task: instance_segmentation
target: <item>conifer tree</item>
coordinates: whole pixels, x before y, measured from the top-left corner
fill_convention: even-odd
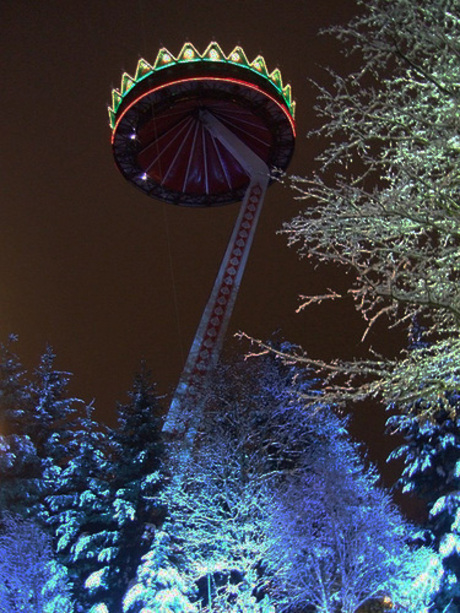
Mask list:
[[[443,612],[447,606],[460,608],[460,494],[460,436],[459,419],[460,399],[458,395],[451,395],[445,402],[445,409],[437,411],[431,419],[422,421],[417,418],[417,410],[412,414],[394,415],[388,419],[388,428],[404,436],[405,442],[390,455],[390,459],[403,458],[404,468],[399,483],[404,493],[408,493],[424,500],[427,506],[427,519],[416,536],[418,541],[433,546],[439,553],[443,561],[444,575],[433,611]]]
[[[73,581],[77,610],[84,610],[83,583],[92,566],[90,561],[95,552],[87,546],[87,539],[101,520],[108,489],[107,453],[107,436],[91,417],[92,408],[67,393],[70,374],[54,369],[55,356],[50,348],[46,350],[31,378],[24,372],[18,359],[11,351],[11,345],[2,345],[1,350],[0,375],[0,409],[7,434],[0,439],[3,453],[0,458],[0,502],[2,509],[32,518],[53,537],[55,549],[60,562],[65,564]]]
[[[0,443],[0,510],[9,512],[26,517],[41,517],[44,513],[43,499],[46,494],[46,487],[45,475],[52,473],[53,463],[51,459],[39,454],[36,446],[30,435],[29,423],[33,410],[29,381],[19,359],[12,349],[13,344],[17,339],[12,335],[7,344],[0,344],[0,422],[1,426]]]
[[[118,426],[112,434],[111,447],[111,479],[107,503],[112,522],[106,528],[104,549],[98,555],[96,568],[86,581],[86,585],[92,593],[92,597],[106,604],[111,613],[121,612],[123,596],[134,579],[143,555],[149,551],[156,531],[163,521],[164,511],[158,496],[164,481],[162,462],[163,448],[161,433],[160,404],[149,374],[144,362],[140,371],[135,377],[132,389],[128,394],[130,402],[118,405]]]
[[[40,457],[51,459],[58,469],[66,464],[72,454],[73,441],[79,420],[84,411],[84,402],[68,395],[68,387],[71,375],[67,372],[56,370],[55,365],[56,356],[49,346],[41,357],[39,365],[34,372],[28,388],[31,407],[24,419],[23,430],[32,439]]]
[[[37,454],[36,449],[29,437],[17,434],[10,434],[5,436],[0,435],[0,511],[7,511],[25,517],[38,517],[44,513],[43,498],[46,493],[46,489],[43,479],[45,469],[44,462]]]
[[[139,613],[140,611],[160,613],[198,613],[200,608],[193,602],[196,590],[192,580],[186,572],[180,571],[177,555],[180,549],[177,538],[170,537],[175,530],[168,521],[163,529],[156,531],[148,553],[144,555],[137,571],[136,580],[132,583],[123,600],[123,613]]]
[[[0,344],[0,432],[7,435],[21,431],[21,424],[30,407],[30,398],[25,371],[18,357],[13,351],[13,344],[18,341],[16,336],[11,335],[6,343]]]
[[[67,567],[74,586],[74,595],[77,613],[86,613],[94,601],[85,586],[88,577],[100,567],[101,563],[110,553],[111,542],[113,538],[112,532],[116,529],[110,503],[110,482],[112,478],[110,441],[107,430],[98,425],[92,418],[92,407],[86,407],[85,414],[79,418],[72,442],[72,456],[61,470],[53,491],[47,498],[49,513],[48,523],[52,528],[56,537],[56,548],[60,558]]]

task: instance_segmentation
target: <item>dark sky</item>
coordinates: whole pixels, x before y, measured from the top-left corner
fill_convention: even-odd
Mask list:
[[[250,59],[262,52],[270,70],[279,66],[297,101],[297,145],[290,171],[304,175],[312,171],[318,144],[304,135],[315,126],[314,91],[308,80],[324,81],[326,64],[346,72],[345,62],[332,39],[316,35],[320,27],[346,22],[355,12],[354,0],[232,0],[117,0],[67,1],[3,0],[0,7],[2,75],[1,108],[0,338],[4,341],[11,332],[20,335],[17,349],[27,368],[34,367],[48,342],[58,355],[57,366],[74,373],[72,392],[88,401],[94,398],[98,417],[113,423],[115,400],[123,400],[142,357],[146,358],[162,393],[171,393],[177,381],[230,234],[238,204],[211,210],[194,210],[161,204],[127,184],[113,164],[107,113],[112,85],[118,87],[123,70],[133,73],[140,55],[152,63],[161,45],[176,54],[187,39],[202,51],[212,39],[218,41],[227,54],[239,43]],[[346,289],[349,280],[333,271],[315,270],[286,247],[286,239],[274,233],[302,208],[290,191],[276,184],[269,190],[227,337],[230,346],[233,333],[240,330],[267,340],[275,330],[288,340],[302,343],[311,355],[350,357],[361,351],[359,322],[351,304],[316,307],[296,316],[299,294],[314,294],[332,286]],[[365,417],[367,431],[374,428],[374,418]]]

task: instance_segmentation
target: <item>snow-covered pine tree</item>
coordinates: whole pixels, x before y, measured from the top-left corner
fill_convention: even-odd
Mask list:
[[[43,515],[44,509],[42,502],[46,491],[44,475],[52,469],[52,460],[39,456],[35,445],[28,433],[28,419],[33,410],[28,379],[18,357],[11,349],[16,338],[12,336],[7,343],[0,345],[0,498],[0,510],[9,512],[26,517],[37,517]]]
[[[5,435],[1,440],[3,451],[0,468],[5,473],[0,488],[0,498],[3,508],[48,522],[46,498],[53,495],[59,481],[60,472],[78,451],[78,447],[75,443],[75,429],[85,403],[68,395],[69,374],[54,369],[55,356],[50,348],[46,350],[31,380],[26,375],[17,357],[11,352],[11,343],[0,347],[0,409]]]
[[[162,473],[162,457],[164,452],[161,434],[160,404],[146,364],[142,363],[141,370],[135,377],[132,389],[128,392],[129,402],[118,406],[118,425],[112,434],[112,478],[110,484],[110,501],[113,527],[107,535],[107,545],[98,555],[98,566],[86,581],[86,585],[91,591],[94,598],[100,598],[112,613],[121,613],[123,596],[136,575],[142,556],[149,551],[156,531],[163,521],[164,510],[157,497],[165,479]]]
[[[11,335],[6,343],[0,343],[0,431],[4,434],[18,433],[21,429],[21,424],[28,411],[30,404],[30,399],[28,385],[28,381],[25,375],[25,371],[18,357],[13,351],[13,344],[17,341],[17,337]]]
[[[57,468],[65,466],[72,454],[74,444],[75,432],[79,419],[84,412],[84,402],[74,397],[69,396],[68,389],[71,373],[55,370],[55,362],[56,356],[49,346],[41,357],[39,365],[34,372],[29,387],[29,392],[31,408],[24,418],[23,430],[32,439],[40,457],[52,459]]]
[[[86,541],[102,519],[105,501],[108,500],[107,437],[91,417],[91,407],[68,394],[69,374],[54,369],[55,357],[51,349],[46,350],[31,380],[26,376],[17,357],[11,352],[11,343],[0,347],[0,408],[5,435],[0,438],[2,453],[0,457],[0,501],[1,509],[34,519],[52,535],[59,560],[69,568],[70,575],[75,582],[74,590],[78,610],[85,610],[80,597],[84,594],[83,583],[90,570],[95,547],[91,550]],[[109,510],[105,518],[112,517]]]
[[[144,555],[141,563],[138,568],[136,579],[129,588],[123,600],[123,613],[151,613],[199,613],[199,608],[193,603],[196,587],[188,575],[178,570],[178,561],[177,557],[180,551],[177,539],[173,539],[167,531],[157,530],[155,534],[148,553]],[[165,526],[166,530],[173,532],[171,524],[167,522]]]
[[[445,410],[439,410],[429,419],[420,421],[415,414],[394,415],[388,419],[388,427],[403,435],[405,442],[390,455],[390,459],[403,458],[404,468],[399,483],[404,493],[414,494],[426,502],[428,511],[427,520],[417,536],[420,541],[433,546],[441,555],[445,573],[434,611],[442,612],[449,603],[460,610],[460,431],[459,423],[460,415],[460,394],[451,394],[445,400]]]
[[[449,392],[438,399],[438,411],[428,418],[420,420],[418,415],[426,409],[422,396],[404,413],[395,412],[387,421],[387,429],[390,434],[395,432],[406,441],[390,454],[389,461],[399,459],[403,461],[404,467],[397,484],[404,493],[415,496],[427,504],[427,516],[415,538],[419,542],[433,546],[439,553],[443,562],[444,573],[440,587],[433,606],[433,613],[443,613],[450,606],[460,608],[460,430],[460,394]],[[409,352],[429,345],[424,339],[424,329],[414,318],[409,334]]]
[[[42,500],[46,490],[43,480],[44,467],[43,462],[38,456],[35,448],[29,437],[15,434],[5,435],[0,435],[0,511],[8,511],[24,517],[37,517],[43,513]]]
[[[72,442],[72,454],[60,471],[58,480],[53,491],[46,499],[49,512],[48,523],[56,536],[56,549],[62,562],[66,565],[74,585],[74,596],[77,613],[86,613],[94,600],[85,588],[85,583],[88,576],[100,567],[99,557],[104,555],[113,540],[113,533],[116,529],[110,502],[110,482],[113,476],[112,470],[110,440],[107,430],[95,422],[92,417],[92,407],[87,406],[84,413],[77,421]]]

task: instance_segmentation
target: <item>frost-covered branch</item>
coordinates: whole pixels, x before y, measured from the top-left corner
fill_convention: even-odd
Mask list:
[[[325,397],[340,403],[377,394],[390,403],[395,402],[401,407],[423,393],[433,410],[440,404],[435,397],[456,386],[458,379],[460,316],[460,114],[460,22],[455,0],[394,1],[372,0],[364,3],[362,12],[347,25],[330,30],[344,45],[347,51],[361,58],[361,67],[346,77],[330,73],[332,84],[318,86],[317,111],[324,124],[313,133],[326,144],[318,157],[318,169],[309,177],[291,177],[290,181],[298,199],[306,203],[303,211],[283,228],[289,244],[310,260],[343,267],[353,280],[348,292],[367,324],[363,340],[377,321],[387,321],[388,325],[409,329],[415,317],[424,324],[424,343],[430,343],[430,348],[409,356],[404,353],[395,361],[364,360],[326,364],[295,353],[291,358],[320,369],[325,375]],[[321,302],[326,295],[308,297],[301,307]],[[336,297],[334,287],[327,294]]]

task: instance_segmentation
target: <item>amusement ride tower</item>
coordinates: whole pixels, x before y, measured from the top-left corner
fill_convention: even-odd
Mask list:
[[[274,171],[286,169],[293,154],[295,138],[294,111],[290,84],[284,86],[278,68],[269,74],[263,56],[258,56],[250,63],[241,47],[236,47],[227,57],[216,42],[212,42],[201,55],[191,43],[186,43],[176,58],[165,47],[160,50],[153,65],[140,58],[134,77],[123,73],[121,88],[112,90],[112,105],[109,109],[113,151],[117,166],[126,179],[150,196],[168,203],[192,207],[210,207],[241,201],[242,205],[208,302],[205,308],[164,425],[164,431],[176,437],[186,449],[191,447],[202,416],[205,398],[204,391],[207,377],[217,362],[250,249],[266,191]]]

